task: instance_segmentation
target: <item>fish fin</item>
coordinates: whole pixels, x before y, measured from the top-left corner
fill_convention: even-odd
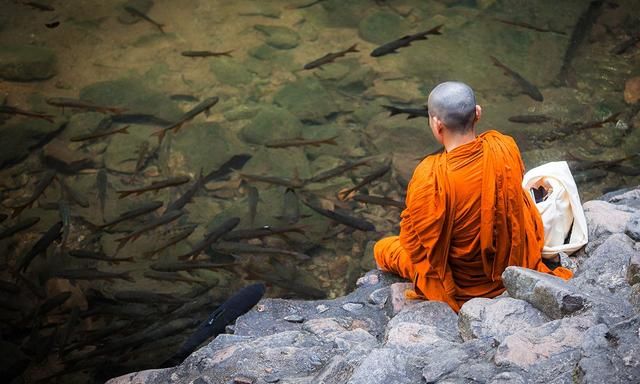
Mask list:
[[[118,131],[119,133],[128,134],[129,134],[128,128],[131,126],[127,125],[125,126],[119,130]]]
[[[338,135],[335,136],[330,138],[325,141],[325,144],[334,145],[338,145],[337,141],[336,140],[338,136]]]
[[[232,57],[231,52],[233,52],[233,50],[229,50],[229,51],[222,52],[221,55],[224,56],[228,57]]]
[[[388,116],[393,116],[402,113],[399,109],[393,106],[385,105],[382,106],[390,112],[390,115]]]
[[[118,255],[117,254],[127,243],[131,238],[130,236],[125,236],[127,237],[121,238],[116,240],[118,243],[115,254]]]
[[[359,52],[359,50],[357,50],[357,44],[358,43],[354,44],[345,51],[347,52]]]
[[[157,136],[158,138],[159,145],[161,144],[165,136],[166,132],[166,131],[164,128],[151,134],[151,136]]]

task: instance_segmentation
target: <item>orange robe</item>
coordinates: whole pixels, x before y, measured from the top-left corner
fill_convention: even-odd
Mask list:
[[[494,297],[505,291],[500,276],[507,266],[521,266],[568,279],[573,275],[569,269],[559,267],[552,271],[542,263],[541,252],[544,241],[544,230],[539,213],[530,195],[521,188],[524,167],[518,148],[512,138],[492,130],[478,136],[475,140],[444,153],[427,157],[416,168],[408,187],[406,199],[406,209],[401,213],[400,235],[381,239],[374,247],[374,255],[380,268],[413,281],[416,297],[447,302],[457,313],[464,302],[475,297]]]

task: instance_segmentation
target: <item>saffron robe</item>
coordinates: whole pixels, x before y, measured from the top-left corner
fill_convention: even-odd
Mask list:
[[[561,267],[551,270],[542,263],[541,252],[544,242],[544,231],[539,212],[530,196],[521,186],[524,168],[519,150],[513,139],[496,131],[487,131],[474,140],[447,152],[427,157],[417,166],[407,189],[406,208],[401,214],[400,235],[379,239],[374,248],[374,256],[379,267],[413,281],[415,293],[407,292],[411,296],[447,302],[456,313],[464,303],[474,297],[494,297],[505,291],[500,276],[507,266],[520,266],[568,279],[572,276],[571,271]]]

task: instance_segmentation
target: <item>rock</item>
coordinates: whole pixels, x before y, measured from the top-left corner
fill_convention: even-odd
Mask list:
[[[88,157],[87,157],[81,152],[71,149],[68,142],[56,138],[43,147],[43,161],[49,167],[55,169],[59,172],[66,174],[76,174],[79,170],[89,168],[95,168],[94,162]]]
[[[631,188],[631,189],[615,192],[613,192],[602,197],[608,202],[617,205],[621,205],[633,208],[637,210],[640,209],[640,188]]]
[[[305,155],[304,150],[296,147],[284,148],[270,148],[260,147],[253,155],[243,168],[242,173],[253,175],[265,175],[287,179],[296,179],[294,178],[305,179],[311,177],[309,162]]]
[[[600,244],[607,235],[617,233],[624,233],[626,224],[631,218],[632,214],[619,206],[608,202],[593,200],[583,204],[587,225],[590,242],[587,248],[588,250]]]
[[[319,80],[313,77],[307,77],[285,85],[274,95],[274,103],[287,110],[303,121],[308,121],[318,123],[323,123],[330,115],[339,111],[339,106],[336,104],[335,99],[322,85]]]
[[[380,281],[379,276],[374,274],[369,274],[362,277],[357,280],[356,285],[358,287],[365,285],[374,285],[379,283]]]
[[[254,28],[259,31],[267,35],[266,43],[271,46],[278,49],[292,49],[299,45],[300,36],[294,31],[286,27],[278,26],[259,25],[255,25]]]
[[[275,140],[296,138],[300,136],[302,131],[302,125],[298,119],[286,109],[277,107],[267,106],[260,110],[250,123],[243,127],[240,132],[240,137],[248,143],[257,144],[263,144],[269,141]]]
[[[633,309],[634,309],[635,313],[640,313],[640,284],[635,284],[635,285],[631,287],[631,291],[629,297],[629,302]]]
[[[290,316],[285,316],[284,319],[286,321],[294,323],[303,323],[305,320],[305,318],[301,316],[297,315],[288,315]]]
[[[513,372],[503,372],[494,376],[488,384],[526,384],[525,380],[522,376],[517,373]]]
[[[405,308],[417,303],[419,300],[411,300],[407,299],[405,295],[405,291],[409,289],[413,289],[413,283],[396,283],[391,285],[391,298],[392,310],[394,315],[400,312]]]
[[[422,370],[422,375],[427,383],[444,382],[450,379],[454,382],[469,382],[465,379],[469,376],[476,376],[478,379],[473,381],[483,382],[492,377],[495,373],[496,368],[487,364],[493,357],[496,345],[495,341],[490,338],[472,340],[460,345],[440,345],[425,352],[423,356],[425,364]],[[476,366],[476,371],[470,368]]]
[[[211,70],[215,75],[218,81],[224,84],[235,86],[245,85],[251,82],[253,77],[251,73],[241,64],[240,64],[235,60],[231,58],[221,57],[211,62],[210,66]]]
[[[67,140],[75,136],[84,135],[94,131],[101,123],[105,124],[111,119],[110,116],[102,113],[89,111],[91,112],[85,112],[75,113],[69,117],[69,121],[63,132],[62,131],[59,137]],[[93,143],[90,145],[94,145],[97,143]]]
[[[329,308],[327,305],[321,304],[316,307],[316,311],[319,313],[323,313],[330,309]]]
[[[45,80],[53,77],[56,73],[56,57],[54,52],[50,48],[27,45],[0,45],[0,78],[11,81],[30,81]]]
[[[629,104],[634,104],[640,100],[640,76],[636,76],[627,80],[625,83],[624,96],[624,100]]]
[[[491,337],[500,342],[506,337],[518,331],[541,325],[550,320],[546,316],[526,301],[506,297],[497,299],[475,298],[470,300],[463,305],[459,313],[458,326],[459,324],[460,334],[465,341],[476,338]]]
[[[408,34],[410,26],[408,22],[403,18],[395,13],[382,11],[371,14],[361,20],[358,26],[358,32],[360,37],[365,40],[377,44],[382,44],[387,43]]]
[[[42,120],[24,120],[18,123],[3,125],[0,131],[0,169],[6,168],[23,160],[34,150],[44,145],[57,135],[64,126],[59,123],[52,123]]]
[[[625,227],[625,234],[634,240],[634,241],[639,242],[640,240],[640,212],[639,212],[632,215],[628,221]]]
[[[356,368],[350,378],[346,383],[351,384],[385,384],[389,383],[400,384],[409,384],[416,383],[421,381],[421,372],[417,367],[418,359],[395,348],[379,348],[373,350],[370,354],[365,357],[359,367]]]
[[[574,286],[557,277],[520,267],[507,267],[502,276],[503,282],[510,296],[517,299],[525,300],[551,318],[556,319],[567,316],[584,308],[587,301],[586,297],[580,293],[578,289]]]
[[[593,318],[589,317],[572,317],[553,321],[540,326],[520,331],[505,338],[498,348],[495,355],[495,364],[502,368],[516,368],[528,372],[528,382],[542,382],[556,377],[565,372],[570,372],[580,359],[580,348],[585,336],[585,332],[595,325]]]
[[[386,287],[378,289],[370,294],[368,301],[372,304],[376,305],[383,306],[385,305],[389,297],[391,291],[390,288]]]
[[[360,303],[345,303],[342,307],[345,311],[350,312],[357,312],[361,311],[364,307],[364,304]]]

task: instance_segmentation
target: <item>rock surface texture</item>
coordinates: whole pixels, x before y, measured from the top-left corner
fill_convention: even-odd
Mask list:
[[[109,384],[150,383],[351,383],[640,383],[640,245],[634,231],[640,212],[640,188],[609,195],[600,200],[585,204],[591,239],[589,245],[570,258],[576,265],[575,277],[568,281],[518,267],[510,267],[502,274],[507,292],[494,299],[478,298],[467,301],[458,315],[442,302],[401,302],[406,285],[397,278],[377,270],[371,271],[359,280],[357,288],[349,295],[332,300],[311,301],[264,299],[252,310],[237,320],[232,333],[220,335],[192,354],[180,366],[134,373],[109,380]]]

